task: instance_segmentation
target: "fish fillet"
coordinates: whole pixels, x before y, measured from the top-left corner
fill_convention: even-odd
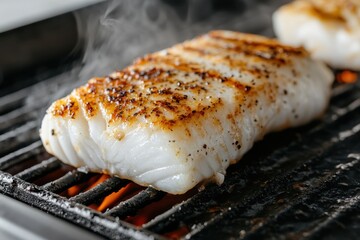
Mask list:
[[[273,14],[273,19],[274,31],[281,41],[287,44],[298,46],[303,46],[311,53],[314,58],[324,61],[335,68],[360,70],[360,0],[298,0],[283,6]]]
[[[280,45],[277,41],[254,35],[225,31],[213,31],[202,36],[156,53],[150,54],[135,61],[133,65],[104,77],[93,78],[85,85],[75,90],[65,98],[55,101],[48,110],[43,120],[40,135],[46,150],[64,162],[76,167],[86,166],[90,171],[101,172],[129,179],[141,185],[148,186],[173,194],[182,194],[200,183],[211,181],[222,183],[228,166],[237,162],[252,146],[255,141],[261,139],[266,133],[304,124],[320,116],[324,111],[328,103],[333,76],[330,70],[322,63],[312,60],[304,49]]]

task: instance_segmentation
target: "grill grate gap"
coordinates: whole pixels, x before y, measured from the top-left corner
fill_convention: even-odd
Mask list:
[[[35,119],[37,117],[36,114],[36,110],[38,109],[30,109],[26,106],[20,108],[3,115],[0,116],[0,134],[5,134],[3,133],[8,132],[25,123]]]
[[[91,175],[75,170],[72,171],[67,173],[63,176],[55,180],[44,185],[43,188],[50,192],[59,193],[64,191],[75,184],[83,182],[87,180],[91,177]]]
[[[188,216],[195,212],[205,211],[213,203],[208,199],[213,199],[217,195],[221,193],[221,190],[214,186],[208,186],[207,191],[201,192],[189,199],[166,212],[144,225],[144,228],[157,233],[162,234],[168,232],[169,230],[173,230],[179,227],[178,224],[182,222]]]
[[[39,154],[44,151],[41,141],[37,141],[25,147],[19,149],[5,156],[0,158],[0,170],[5,170],[18,164],[26,160]]]
[[[138,210],[148,205],[153,202],[160,200],[161,198],[165,196],[165,192],[158,191],[150,187],[149,187],[137,194],[133,197],[127,200],[122,202],[118,205],[105,213],[108,215],[115,217],[123,218],[127,216],[131,216],[135,214]]]
[[[358,224],[360,216],[360,194],[359,191],[355,197],[345,199],[345,204],[340,206],[339,208],[332,213],[328,215],[328,218],[310,231],[304,232],[303,235],[309,237],[309,239],[318,239],[322,238],[327,239],[338,239],[342,238],[345,239],[357,239],[360,233],[360,227],[355,225]]]
[[[25,181],[29,182],[48,173],[49,173],[56,169],[60,167],[61,165],[60,161],[54,157],[51,158],[29,168],[15,175],[17,177]]]
[[[112,177],[99,184],[87,191],[73,197],[69,200],[85,205],[88,205],[98,199],[100,199],[109,195],[110,194],[119,190],[123,187],[127,185],[129,181],[117,178],[118,177]]]
[[[100,213],[92,210],[82,205],[71,202],[64,198],[50,192],[46,191],[42,188],[26,182],[9,174],[0,171],[0,180],[2,184],[0,188],[1,192],[20,200],[30,205],[41,209],[46,212],[51,213],[59,217],[67,219],[69,221],[84,227],[105,237],[111,239],[164,239],[160,236],[141,229],[136,229],[130,225],[125,223],[121,223],[112,218],[107,217]]]
[[[5,156],[5,155],[17,150],[19,148],[23,146],[24,147],[29,144],[39,140],[38,131],[38,125],[36,121],[31,121],[9,132],[0,135],[0,144],[2,147],[0,151],[0,157]]]
[[[25,103],[26,99],[28,96],[29,89],[25,89],[21,90],[0,98],[0,114],[3,115],[15,109],[17,109],[21,107]]]

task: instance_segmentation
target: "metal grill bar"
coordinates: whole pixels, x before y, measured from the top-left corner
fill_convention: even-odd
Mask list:
[[[336,186],[339,180],[343,177],[338,175],[337,176],[316,189],[312,189],[313,191],[303,195],[288,207],[278,213],[260,226],[252,228],[245,237],[244,239],[260,239],[266,236],[270,233],[274,236],[279,235],[291,237],[292,236],[312,236],[319,231],[343,215],[355,210],[359,204],[358,199],[360,196],[358,191],[354,193],[354,188],[343,189],[337,193],[334,192],[334,185]],[[294,225],[297,221],[302,221],[302,225],[298,227],[296,231],[288,229],[286,226]],[[321,199],[317,198],[320,195],[324,196],[330,195],[333,197]],[[355,172],[355,169],[347,169],[354,172]],[[222,223],[218,226],[221,227]],[[275,231],[273,230],[279,228]]]
[[[54,157],[51,158],[29,168],[15,175],[16,176],[21,179],[25,181],[31,181],[48,173],[60,167],[61,165],[60,161]]]
[[[63,176],[51,182],[44,185],[43,188],[49,191],[56,193],[62,192],[75,184],[85,181],[91,177],[91,175],[76,170],[72,170],[74,171],[69,172]]]
[[[5,132],[6,130],[22,123],[25,123],[35,118],[36,109],[30,109],[26,106],[21,108],[0,116],[0,132]]]
[[[4,170],[17,164],[25,160],[42,152],[43,152],[43,149],[41,141],[37,141],[23,148],[21,148],[1,158],[0,159],[0,170]]]
[[[248,200],[257,199],[261,193],[251,196],[242,186],[245,180],[257,182],[268,182],[270,177],[277,179],[273,187],[277,187],[278,190],[285,185],[281,182],[288,182],[288,180],[280,177],[277,168],[283,172],[287,170],[281,163],[287,162],[291,162],[293,166],[301,166],[306,163],[305,159],[311,159],[319,153],[337,144],[336,140],[339,131],[346,132],[357,126],[357,117],[360,117],[360,109],[356,108],[348,115],[349,111],[336,121],[329,124],[316,131],[312,132],[298,142],[294,142],[281,148],[265,159],[253,159],[254,164],[253,171],[259,171],[256,169],[262,169],[266,172],[254,174],[255,179],[251,179],[252,176],[247,173],[246,169],[240,169],[234,175],[228,174],[226,182],[219,188],[209,189],[204,193],[200,193],[194,197],[178,207],[178,211],[174,211],[171,213],[165,213],[144,226],[151,231],[159,233],[163,233],[172,228],[177,227],[179,222],[183,222],[192,215],[194,211],[199,212],[206,212],[206,210],[217,204],[222,205],[218,202],[210,201],[206,200],[219,198],[228,186],[232,188],[240,187],[239,194],[247,195]],[[298,172],[302,173],[301,169],[295,169],[294,174]],[[264,176],[264,179],[259,179],[259,176]],[[271,171],[265,171],[268,169],[274,169]],[[190,227],[193,223],[188,222]],[[256,186],[251,186],[251,188],[256,188]],[[266,192],[262,195],[265,195],[269,192]],[[271,177],[268,173],[272,173]],[[243,176],[239,180],[239,176]],[[288,158],[290,154],[291,159]],[[290,177],[286,175],[284,177]],[[209,227],[211,224],[207,224]]]
[[[165,239],[158,235],[142,229],[136,229],[131,225],[121,221],[116,221],[113,218],[107,217],[100,213],[74,202],[70,202],[66,199],[50,192],[45,191],[41,188],[5,173],[0,171],[0,180],[2,183],[0,188],[0,192],[11,196],[16,199],[18,199],[32,206],[39,208],[46,212],[54,214],[54,215],[84,227],[107,238],[120,240],[127,239],[137,239],[141,240],[148,239]]]
[[[37,122],[35,121],[31,121],[12,131],[0,135],[0,146],[1,144],[2,148],[0,151],[0,156],[10,152],[17,148],[23,144],[27,143],[34,142],[39,139]]]
[[[339,87],[334,89],[341,89],[332,94],[335,96],[331,99],[330,106],[328,110],[325,114],[320,123],[311,130],[307,131],[310,133],[312,131],[316,131],[329,124],[335,121],[342,116],[349,114],[356,109],[360,107],[360,92],[358,86],[348,85],[344,86],[340,85]],[[349,91],[344,91],[344,89],[347,90]]]
[[[350,94],[346,94],[339,96],[340,100],[335,103],[331,106],[331,110],[330,113],[332,113],[338,116],[341,116],[350,112],[358,107],[359,102],[360,92],[358,91],[354,92],[356,93]],[[329,121],[331,120],[333,121],[337,119],[335,118],[330,118]]]
[[[207,222],[203,223],[200,227],[195,229],[191,234],[187,235],[187,237],[193,236],[200,233],[200,237],[212,236],[213,232],[211,231],[212,227],[218,226],[217,231],[222,232],[218,229],[225,228],[227,224],[234,225],[231,220],[235,218],[241,218],[242,214],[245,215],[250,206],[262,206],[261,211],[268,205],[260,202],[264,200],[261,196],[266,196],[272,199],[277,198],[286,188],[291,189],[293,184],[300,184],[302,181],[304,185],[308,184],[312,186],[314,193],[311,202],[315,202],[319,194],[324,195],[324,188],[333,189],[334,185],[344,175],[343,169],[338,169],[339,164],[346,164],[343,166],[350,166],[359,175],[359,168],[357,167],[360,163],[359,159],[354,160],[350,158],[336,157],[330,164],[326,159],[334,158],[337,152],[342,152],[342,157],[349,150],[348,154],[360,148],[360,144],[354,144],[360,142],[360,134],[355,134],[360,130],[359,126],[357,131],[347,132],[349,135],[337,139],[329,138],[336,143],[324,148],[320,155],[315,153],[312,158],[304,158],[302,163],[296,165],[297,167],[288,172],[284,166],[280,166],[283,172],[281,176],[276,176],[277,170],[271,180],[264,179],[267,183],[266,188],[255,191],[253,195],[247,194],[247,198],[241,202],[238,206],[231,204],[231,208]],[[264,235],[259,235],[260,230],[249,226],[256,234],[256,238],[260,237],[264,237],[269,233],[270,229],[263,231]],[[282,222],[276,225],[270,221],[268,225],[264,219],[261,224],[270,228],[274,226],[283,226],[287,222]],[[292,157],[288,157],[290,162],[297,161],[294,158],[295,153],[288,149],[283,153],[289,155],[290,152]],[[279,219],[282,212],[277,206],[275,214],[271,215],[271,218]],[[289,210],[294,211],[300,208],[291,205],[296,202],[295,200],[290,206],[286,206],[283,211],[287,212]],[[351,129],[356,123],[356,121],[348,125],[349,122],[340,121]],[[327,173],[324,178],[318,176],[321,170]],[[288,196],[284,196],[285,199],[290,199],[295,196],[293,192]],[[296,213],[292,212],[285,221],[289,222],[289,218]],[[305,172],[311,172],[312,174],[308,176],[304,177]],[[305,194],[305,196],[313,195],[308,190]],[[257,189],[256,186],[251,185],[249,188]],[[241,188],[239,191],[247,192],[247,190]],[[296,197],[297,201],[302,201],[297,195]],[[256,211],[252,210],[252,214],[256,215]],[[309,149],[315,148],[312,144]],[[281,161],[281,155],[277,158]],[[270,209],[274,209],[275,206],[271,206]],[[309,142],[309,139],[303,142]]]
[[[23,104],[28,95],[29,91],[29,89],[24,89],[11,94],[10,94],[0,98],[0,114],[2,114],[5,112],[9,111],[9,110],[17,108]]]
[[[354,89],[359,87],[355,84],[338,84],[337,86],[333,87],[331,94],[331,101],[334,101],[336,97],[340,96],[344,94],[348,95],[350,92],[351,94]]]
[[[286,174],[283,181],[288,183],[286,187],[279,183],[278,179],[274,179],[266,188],[259,191],[253,197],[239,203],[235,203],[224,212],[207,222],[203,222],[199,227],[194,229],[187,237],[197,236],[199,238],[205,238],[216,235],[220,235],[227,236],[220,230],[229,224],[235,228],[243,229],[247,233],[242,236],[243,239],[260,239],[265,238],[270,234],[275,237],[279,233],[283,236],[294,237],[295,231],[287,232],[286,225],[292,225],[300,220],[295,217],[306,213],[298,211],[305,208],[301,206],[308,202],[307,206],[318,204],[318,195],[326,196],[328,191],[332,191],[339,181],[340,183],[344,173],[350,171],[359,173],[358,168],[360,164],[358,159],[355,164],[351,159],[350,162],[354,164],[350,169],[344,169],[338,170],[334,167],[332,171],[327,173],[324,177],[320,177],[308,176],[299,182],[293,180],[299,178],[299,175],[304,173],[304,169],[297,169]],[[315,209],[321,209],[330,213],[334,204],[320,202],[321,206],[316,207],[312,206]],[[261,219],[261,224],[254,224],[250,221],[244,221],[243,219],[251,218],[256,215],[263,216]],[[279,199],[280,196],[285,199],[294,199],[281,205],[269,199]],[[317,214],[316,212],[307,224],[311,225],[313,224],[318,225]],[[295,185],[305,187],[302,191],[291,189]],[[332,201],[338,201],[334,194],[331,192]],[[341,192],[346,196],[350,196],[349,192]],[[285,194],[278,189],[287,189]],[[302,218],[302,227],[307,226]],[[254,209],[250,206],[263,206]],[[296,235],[302,237],[302,231]],[[265,200],[259,196],[266,196]],[[236,223],[237,218],[241,220]],[[297,231],[301,228],[297,226]],[[285,229],[281,230],[282,226]]]
[[[135,214],[138,210],[146,206],[151,203],[161,199],[161,198],[165,196],[165,193],[161,191],[158,191],[150,187],[148,187],[133,197],[123,202],[122,202],[118,205],[105,213],[108,215],[121,218]]]
[[[87,205],[108,195],[119,190],[123,187],[127,185],[129,181],[117,178],[118,177],[111,177],[93,188],[85,192],[71,198],[69,199],[72,201],[86,205]]]
[[[147,230],[158,233],[163,233],[177,226],[178,223],[187,216],[196,211],[200,212],[204,211],[209,207],[211,202],[207,200],[215,198],[214,197],[222,192],[220,189],[213,185],[207,186],[207,191],[201,192],[197,194],[193,197],[187,200],[166,212],[158,216],[143,226]]]
[[[311,239],[330,239],[331,236],[334,239],[355,239],[359,237],[360,231],[359,227],[351,228],[351,225],[359,222],[360,214],[360,192],[356,196],[349,198],[345,199],[346,204],[342,205],[333,212],[329,214],[327,219],[314,228],[314,229],[303,234]]]

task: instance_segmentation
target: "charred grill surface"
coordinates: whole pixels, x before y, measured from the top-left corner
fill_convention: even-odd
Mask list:
[[[58,160],[54,157],[51,158],[29,168],[28,168],[21,172],[15,175],[17,177],[23,180],[27,181],[31,181],[37,178],[53,171],[61,166],[60,161]]]
[[[360,83],[335,86],[330,106],[324,117],[303,127],[272,134],[256,144],[252,150],[237,164],[229,168],[223,185],[210,184],[200,191],[195,191],[183,196],[174,196],[148,188],[144,189],[126,180],[113,177],[102,179],[100,175],[74,169],[65,165],[55,158],[46,153],[39,139],[38,128],[38,118],[42,107],[47,104],[48,99],[39,98],[37,104],[28,104],[26,100],[30,92],[37,88],[37,85],[0,97],[0,193],[4,194],[53,215],[78,225],[105,238],[114,239],[164,239],[169,238],[202,239],[356,239],[360,234]],[[269,33],[269,27],[259,20],[243,31],[261,33]],[[50,87],[56,85],[52,79],[42,84]],[[253,21],[255,16],[251,16],[249,21]]]
[[[49,191],[58,193],[64,191],[77,183],[83,182],[90,178],[91,177],[87,174],[79,171],[74,170],[65,174],[65,175],[55,180],[44,185],[43,188]]]
[[[149,205],[166,200],[165,194],[150,188],[136,192],[133,196],[110,205],[104,213],[86,207],[113,193],[126,188],[129,182],[115,177],[110,178],[89,189],[70,197],[58,196],[70,187],[89,181],[95,174],[73,170],[45,183],[35,182],[49,174],[65,167],[55,158],[48,157],[38,140],[25,144],[21,141],[14,141],[13,145],[16,150],[8,154],[8,149],[1,149],[0,168],[1,192],[58,216],[82,225],[90,230],[112,239],[126,236],[139,238],[147,236],[158,238],[173,236],[197,239],[218,238],[240,238],[247,239],[270,238],[308,238],[312,239],[331,238],[354,238],[360,233],[360,184],[360,97],[359,84],[335,86],[330,108],[323,118],[304,127],[272,134],[259,143],[237,164],[230,168],[223,185],[208,185],[205,189],[161,212],[144,223],[140,229],[132,226],[123,221],[130,216],[135,216]],[[19,165],[24,167],[11,175],[6,172]],[[113,223],[121,227],[115,229],[102,221]],[[170,235],[180,229],[187,229],[180,234]],[[132,231],[139,232],[139,236],[132,235]],[[23,126],[29,123],[26,118]]]
[[[138,210],[144,207],[154,201],[156,201],[162,198],[165,194],[164,192],[158,191],[150,187],[147,188],[136,195],[132,198],[122,202],[117,206],[106,212],[106,215],[110,215],[110,216],[122,218],[127,216],[132,215]]]
[[[70,200],[86,205],[89,204],[97,199],[104,197],[108,195],[113,192],[117,191],[129,183],[128,182],[127,180],[122,180],[118,178],[114,177],[111,178],[107,179],[106,181],[101,184],[100,184],[86,192],[80,194],[74,197],[70,198]]]

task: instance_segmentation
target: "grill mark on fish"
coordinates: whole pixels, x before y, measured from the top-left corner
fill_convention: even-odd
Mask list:
[[[47,150],[66,163],[76,166],[87,165],[90,171],[102,172],[128,179],[144,186],[150,186],[163,191],[176,194],[184,193],[197,184],[214,180],[221,184],[227,167],[241,158],[254,142],[268,132],[302,124],[320,115],[327,103],[331,81],[331,75],[325,66],[299,53],[303,50],[286,51],[273,50],[265,38],[232,32],[223,31],[208,34],[165,50],[148,55],[135,61],[133,65],[104,77],[93,78],[85,85],[73,91],[69,96],[54,103],[50,108],[43,120],[41,136]],[[264,59],[264,55],[259,57],[259,52],[272,55],[274,51],[286,59],[286,63],[278,63],[276,59]],[[244,52],[242,44],[265,41],[264,46],[256,43],[256,52]],[[209,37],[213,35],[222,35],[225,40]],[[66,138],[59,138],[60,134],[67,134]],[[56,135],[51,135],[51,128],[55,131]],[[301,111],[306,113],[295,117]],[[73,145],[73,152],[67,145]],[[311,101],[302,101],[303,97]],[[234,39],[240,40],[235,44]]]
[[[69,117],[73,119],[76,118],[77,114],[77,113],[79,110],[79,105],[77,101],[74,97],[70,96],[70,97],[58,100],[51,110],[51,114],[58,117]]]
[[[194,117],[203,117],[208,112],[222,104],[221,98],[215,101],[211,101],[205,105],[201,103],[203,99],[189,99],[183,92],[191,91],[197,94],[208,91],[208,88],[212,81],[217,80],[221,82],[223,86],[235,88],[238,96],[246,96],[245,93],[256,92],[250,90],[255,87],[245,85],[233,78],[222,77],[222,74],[214,70],[209,71],[205,70],[200,64],[188,62],[169,53],[167,56],[151,55],[138,60],[132,67],[116,73],[115,77],[94,78],[86,85],[76,90],[79,100],[82,101],[86,109],[86,116],[89,118],[95,116],[99,108],[98,103],[103,103],[106,110],[112,116],[109,123],[114,123],[119,121],[131,123],[139,117],[143,117],[150,120],[155,124],[161,125],[162,128],[172,128],[176,125],[181,123]],[[202,81],[195,80],[187,83],[176,84],[176,88],[170,85],[175,83],[177,75],[184,72],[197,74]],[[137,67],[148,64],[150,62],[163,63],[173,69],[154,68],[143,70],[137,69]],[[171,119],[166,118],[163,111],[158,108],[159,106],[172,113],[175,117]],[[252,70],[246,69],[252,73],[261,74],[259,69]],[[149,100],[149,96],[156,98],[162,96],[161,100]],[[211,54],[200,50],[205,56],[210,58]],[[185,50],[197,50],[196,48],[184,47]],[[195,101],[200,102],[194,107],[190,107]],[[167,83],[166,88],[162,87],[159,83]],[[226,57],[222,57],[221,62],[227,62]],[[245,69],[244,65],[239,63],[238,67]],[[72,114],[77,110],[74,107]],[[134,84],[133,82],[139,83],[139,80],[141,84]]]
[[[223,34],[219,34],[216,30],[208,34],[208,36],[214,39],[221,40],[226,42],[230,42],[236,45],[239,52],[244,51],[248,52],[250,54],[254,54],[258,51],[274,53],[279,54],[280,58],[287,59],[292,56],[305,57],[309,56],[309,53],[302,47],[294,47],[288,46],[281,44],[276,40],[259,37],[257,36],[253,38],[249,39],[250,36],[256,36],[249,33],[247,38],[239,39],[227,36]]]

